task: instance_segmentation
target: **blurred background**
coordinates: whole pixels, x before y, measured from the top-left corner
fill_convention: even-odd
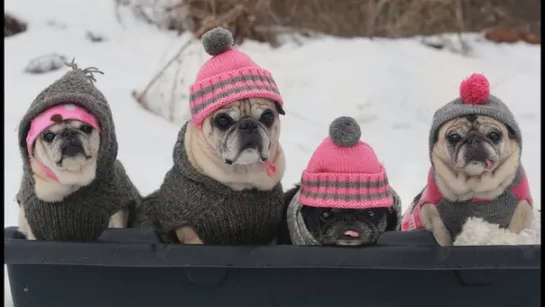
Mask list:
[[[297,182],[316,146],[327,136],[329,122],[341,115],[354,116],[363,128],[362,138],[372,146],[387,169],[391,184],[401,195],[404,209],[424,185],[429,164],[427,139],[433,111],[457,97],[460,81],[474,72],[486,74],[491,83],[491,92],[506,102],[518,119],[524,138],[523,162],[527,170],[536,206],[540,207],[541,132],[540,125],[540,55],[541,1],[529,0],[4,0],[5,84],[5,225],[17,225],[17,206],[14,200],[22,173],[16,131],[19,121],[38,93],[69,70],[62,64],[75,58],[80,67],[94,66],[105,73],[98,76],[96,85],[108,99],[113,112],[119,143],[119,157],[142,194],[148,194],[159,187],[167,170],[172,166],[172,150],[178,130],[189,117],[188,89],[201,65],[209,58],[199,41],[201,34],[214,27],[222,26],[231,30],[240,49],[245,52],[259,65],[271,71],[283,97],[287,115],[283,117],[281,139],[287,159],[287,169],[283,182],[285,189]],[[10,296],[6,294],[5,303],[11,304]]]

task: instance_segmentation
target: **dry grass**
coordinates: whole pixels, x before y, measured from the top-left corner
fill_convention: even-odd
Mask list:
[[[5,13],[4,16],[4,37],[12,36],[13,35],[26,31],[27,27],[26,23],[23,22],[14,17],[9,14]]]
[[[194,33],[203,27],[207,29],[217,26],[222,26],[232,30],[237,43],[241,43],[245,38],[276,43],[275,36],[280,29],[296,32],[318,32],[341,37],[406,37],[418,35],[433,35],[448,32],[479,32],[492,27],[500,27],[540,36],[540,2],[532,0],[339,0],[176,0],[173,6],[167,12],[173,16],[172,28],[182,31],[190,31]],[[229,19],[220,23],[217,18],[236,8],[238,12]]]
[[[182,32],[189,31],[194,35],[158,72],[142,90],[133,92],[134,97],[144,108],[148,108],[149,91],[156,86],[169,70],[175,69],[174,77],[178,75],[186,48],[208,30],[218,26],[229,29],[233,34],[236,44],[241,44],[246,38],[277,45],[277,36],[281,33],[307,34],[320,33],[342,37],[386,37],[395,38],[446,33],[479,32],[495,28],[502,30],[486,33],[486,37],[494,37],[499,41],[510,39],[511,31],[515,31],[525,41],[540,42],[541,2],[534,0],[168,0],[168,6],[164,6],[164,0],[115,0],[119,3],[138,3],[133,12],[145,21],[152,23],[156,20],[168,21],[167,28]],[[468,52],[459,34],[461,50],[463,54]],[[148,14],[150,3],[162,3],[151,7],[152,15]],[[170,95],[174,98],[174,89]]]

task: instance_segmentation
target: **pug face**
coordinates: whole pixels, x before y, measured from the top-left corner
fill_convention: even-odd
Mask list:
[[[313,236],[321,245],[340,246],[357,246],[375,244],[380,234],[386,231],[387,225],[387,220],[389,213],[389,209],[385,208],[367,209],[339,209],[321,208],[306,206],[302,206],[301,213],[306,227]]]
[[[492,172],[508,158],[517,152],[518,144],[514,137],[513,131],[502,123],[490,117],[484,116],[469,115],[454,119],[444,124],[441,128],[438,133],[437,141],[433,148],[434,153],[456,173],[464,173],[470,176],[479,176],[486,172]]]
[[[213,147],[215,151],[226,164],[248,165],[268,160],[271,154],[276,151],[278,145],[280,126],[279,114],[283,114],[282,110],[275,102],[261,98],[251,98],[249,99],[243,99],[232,103],[218,110],[203,121],[203,132],[209,144]]]
[[[94,162],[95,166],[100,144],[100,136],[98,131],[88,124],[75,120],[67,120],[55,124],[44,131],[39,135],[35,142],[34,154],[37,160],[45,166],[58,174],[65,172],[79,172],[86,168],[86,166]]]

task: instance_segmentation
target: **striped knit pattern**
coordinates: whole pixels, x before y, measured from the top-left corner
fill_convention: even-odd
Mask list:
[[[210,58],[202,67],[195,81],[190,88],[190,108],[193,122],[201,127],[203,120],[220,108],[238,100],[252,98],[264,98],[277,102],[282,106],[283,103],[277,86],[270,72],[258,66],[245,54],[235,49],[230,50]]]
[[[301,192],[299,201],[304,205],[318,207],[357,209],[361,209],[383,207],[391,207],[393,204],[393,198],[385,171],[375,174],[345,174],[323,173],[311,173],[305,172],[301,181]]]

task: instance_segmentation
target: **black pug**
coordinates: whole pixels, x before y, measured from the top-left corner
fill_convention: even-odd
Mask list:
[[[328,246],[357,246],[375,244],[381,234],[387,231],[395,231],[398,223],[398,217],[396,213],[387,208],[361,209],[337,209],[302,206],[301,213],[306,227],[313,236],[321,245]],[[292,244],[287,223],[287,209],[290,203],[300,190],[300,184],[296,184],[295,186],[284,193],[284,201],[285,207],[283,221],[279,231],[278,240],[278,244]]]

